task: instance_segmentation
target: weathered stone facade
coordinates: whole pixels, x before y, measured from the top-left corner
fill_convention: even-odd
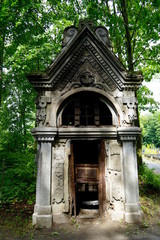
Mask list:
[[[137,168],[136,145],[136,140],[140,133],[140,129],[136,127],[134,123],[137,117],[137,104],[136,91],[141,83],[141,76],[129,74],[111,50],[111,46],[106,28],[102,27],[94,28],[90,22],[81,22],[78,30],[73,26],[66,29],[64,33],[63,47],[61,52],[46,72],[45,74],[36,74],[28,75],[28,78],[38,93],[37,102],[36,128],[31,131],[38,144],[37,155],[38,168],[37,178],[36,202],[33,217],[33,224],[39,227],[51,227],[53,222],[62,222],[67,220],[69,216],[78,214],[82,205],[78,205],[79,201],[83,202],[83,196],[97,196],[100,216],[109,214],[113,220],[118,220],[123,219],[127,222],[133,222],[140,221],[141,215],[139,200]]]

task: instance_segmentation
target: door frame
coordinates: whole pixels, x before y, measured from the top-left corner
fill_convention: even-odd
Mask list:
[[[105,211],[106,195],[106,190],[105,171],[105,141],[101,139],[99,140],[95,139],[96,142],[97,140],[98,148],[99,148],[98,155],[99,177],[98,184],[98,191],[99,209],[99,214],[101,217],[104,211]],[[76,212],[76,189],[75,174],[75,170],[74,151],[74,141],[75,140],[71,141],[71,152],[69,162],[69,185],[70,203],[70,213],[71,217],[73,214],[76,218],[77,213]],[[88,139],[88,141],[92,141],[90,140]],[[84,140],[79,140],[82,141]]]

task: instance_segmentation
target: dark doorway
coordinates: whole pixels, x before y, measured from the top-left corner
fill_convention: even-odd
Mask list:
[[[104,164],[104,158],[101,153],[101,141],[95,140],[82,140],[80,141],[73,141],[72,146],[72,152],[70,161],[71,183],[71,214],[78,215],[82,209],[95,209],[99,210],[100,215],[102,212],[102,198],[103,184],[102,177],[103,173],[101,172],[102,166],[102,161]]]

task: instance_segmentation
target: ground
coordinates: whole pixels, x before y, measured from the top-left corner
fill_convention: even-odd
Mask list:
[[[143,214],[143,219],[142,223],[138,224],[127,224],[122,221],[118,222],[114,222],[109,219],[109,217],[105,218],[91,219],[78,219],[71,218],[68,224],[55,225],[50,229],[36,229],[32,227],[31,217],[33,212],[33,204],[31,205],[27,204],[26,202],[16,203],[9,205],[0,206],[0,240],[121,240],[121,239],[125,240],[144,239],[142,240],[156,239],[160,239],[160,191],[156,192],[152,189],[148,189],[144,191],[143,186],[140,182],[140,200],[142,208]]]
[[[141,194],[141,203],[144,214],[143,215],[143,220],[141,224],[127,224],[122,221],[120,222],[114,222],[109,219],[102,218],[94,219],[76,219],[72,218],[68,224],[55,225],[50,229],[36,229],[32,227],[31,221],[31,217],[33,209],[33,205],[29,205],[24,202],[17,204],[10,205],[1,207],[0,224],[0,240],[66,240],[118,240],[122,239],[126,240],[141,239],[160,239],[160,193],[155,193],[151,191],[146,194]]]

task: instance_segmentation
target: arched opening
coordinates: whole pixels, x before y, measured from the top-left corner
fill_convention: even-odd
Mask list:
[[[62,110],[61,121],[60,125],[63,126],[76,126],[74,127],[83,126],[100,126],[113,125],[113,122],[112,115],[111,111],[105,102],[102,101],[99,94],[96,94],[92,92],[83,92],[76,94],[69,98]]]

